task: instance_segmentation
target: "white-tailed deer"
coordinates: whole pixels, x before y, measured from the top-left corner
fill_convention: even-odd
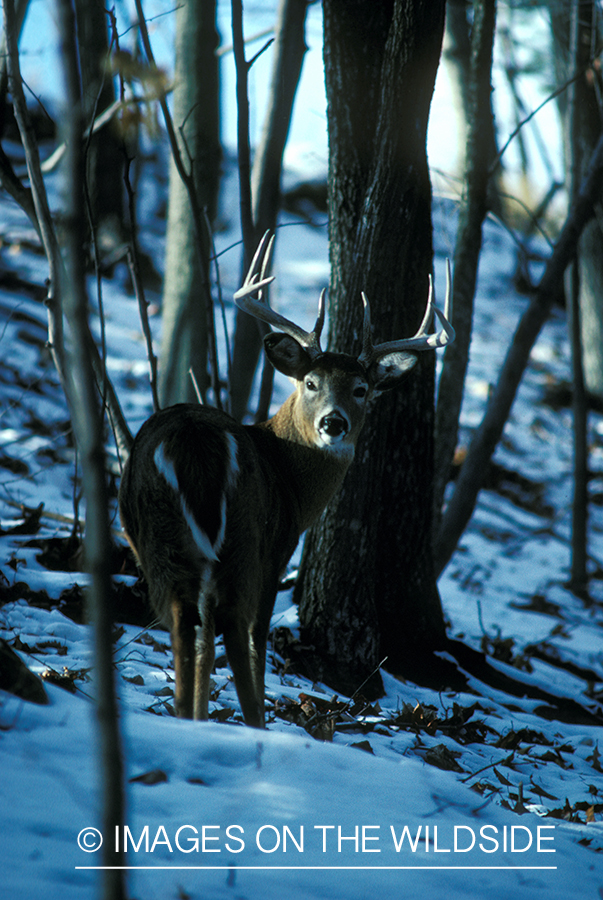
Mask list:
[[[146,576],[152,607],[170,628],[176,680],[175,705],[178,716],[207,719],[215,635],[222,632],[245,722],[260,727],[264,725],[264,678],[267,636],[279,581],[303,531],[313,522],[339,487],[352,460],[369,401],[382,391],[395,387],[416,361],[415,352],[443,346],[455,337],[451,324],[432,304],[431,287],[425,318],[414,337],[372,346],[369,306],[364,294],[363,346],[359,357],[320,350],[320,335],[324,319],[324,290],[320,298],[318,319],[310,334],[270,309],[262,298],[262,291],[274,278],[265,276],[272,245],[264,236],[242,287],[235,295],[237,306],[280,330],[265,337],[265,350],[273,366],[293,380],[296,389],[268,422],[245,427],[217,409],[182,403],[154,414],[139,430],[123,474],[119,499],[123,528]],[[428,334],[434,310],[443,326],[439,332]]]

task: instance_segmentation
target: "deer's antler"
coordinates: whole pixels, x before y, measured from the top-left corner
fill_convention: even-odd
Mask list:
[[[426,350],[433,350],[452,342],[455,337],[455,331],[450,321],[452,304],[450,263],[447,259],[446,271],[447,279],[445,306],[445,313],[441,312],[435,305],[433,297],[433,281],[430,274],[429,279],[429,292],[426,311],[420,326],[415,335],[409,338],[382,343],[376,345],[372,345],[372,330],[369,300],[363,292],[362,297],[364,306],[363,345],[358,361],[366,367],[379,360],[389,353],[407,350],[414,352]],[[432,334],[428,333],[435,313],[443,328]]]
[[[266,232],[259,243],[242,286],[234,295],[235,302],[240,309],[293,337],[305,348],[313,358],[323,353],[320,344],[320,335],[324,324],[325,312],[325,289],[321,292],[317,319],[312,332],[308,332],[275,311],[263,300],[263,289],[275,280],[275,276],[266,276],[274,242],[274,236]]]

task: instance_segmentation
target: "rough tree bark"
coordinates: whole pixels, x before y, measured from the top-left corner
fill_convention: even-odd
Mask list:
[[[358,352],[362,318],[360,293],[363,289],[371,300],[376,341],[413,334],[424,311],[432,262],[431,191],[425,148],[427,123],[444,28],[444,0],[324,0],[324,43],[330,154],[329,188],[331,277],[330,304],[330,343],[337,351]],[[345,693],[352,693],[386,655],[390,671],[417,677],[430,666],[429,651],[444,644],[445,630],[431,554],[434,394],[434,356],[424,353],[401,390],[380,397],[370,414],[350,472],[340,492],[307,537],[297,590],[303,639],[316,649],[316,676]],[[382,681],[377,674],[364,687],[363,692],[378,693]]]
[[[208,388],[207,360],[208,348],[205,304],[199,295],[201,290],[209,289],[200,273],[199,252],[203,254],[208,271],[211,249],[207,228],[204,237],[204,247],[199,251],[188,190],[172,161],[170,165],[170,179],[163,304],[163,336],[160,361],[160,400],[163,407],[182,401],[195,401],[195,392],[188,370],[192,368],[202,392]],[[221,155],[219,125],[219,75],[216,51],[220,40],[216,26],[216,0],[188,0],[176,9],[176,58],[173,115],[183,159],[191,164],[200,208],[205,210],[210,221],[214,220],[217,210]]]
[[[475,24],[475,5],[465,0],[448,0],[446,10],[446,37],[444,45],[443,57],[448,69],[454,105],[456,109],[457,137],[457,168],[461,177],[467,167],[468,132],[473,119],[474,100],[471,95],[472,71],[472,46],[476,46],[474,30]],[[496,129],[490,95],[488,95],[489,116],[484,116],[481,123],[482,132],[481,140],[490,163],[497,157]],[[489,200],[492,207],[498,210],[500,202],[496,188],[498,186],[502,169],[498,167],[493,177],[493,182]],[[472,22],[469,21],[469,10],[473,13]]]

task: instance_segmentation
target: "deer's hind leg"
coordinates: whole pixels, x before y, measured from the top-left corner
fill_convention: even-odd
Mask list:
[[[224,623],[223,633],[226,652],[229,664],[232,670],[238,697],[246,724],[250,726],[260,728],[264,727],[264,695],[258,696],[252,665],[252,642],[249,625],[245,620],[230,620]]]
[[[267,575],[253,625],[250,632],[250,646],[252,675],[256,697],[260,705],[262,720],[264,720],[265,677],[267,642],[272,615],[277,592],[279,579],[277,575],[271,577]]]
[[[210,680],[215,661],[215,598],[206,585],[202,585],[199,600],[199,610],[201,621],[201,627],[197,631],[194,688],[194,718],[200,720],[207,720],[209,716],[209,708]]]
[[[193,718],[193,702],[195,678],[195,627],[198,622],[198,614],[196,608],[173,593],[170,598],[171,624],[171,641],[175,674],[175,705],[176,715],[181,718]]]

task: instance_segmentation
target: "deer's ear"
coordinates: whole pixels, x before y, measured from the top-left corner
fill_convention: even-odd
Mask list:
[[[396,387],[417,362],[417,356],[413,354],[399,351],[395,351],[386,355],[372,365],[369,370],[368,376],[375,395]]]
[[[272,365],[279,371],[289,377],[300,380],[310,371],[312,364],[310,356],[298,341],[286,334],[277,332],[267,334],[264,338],[264,345],[266,354]]]

